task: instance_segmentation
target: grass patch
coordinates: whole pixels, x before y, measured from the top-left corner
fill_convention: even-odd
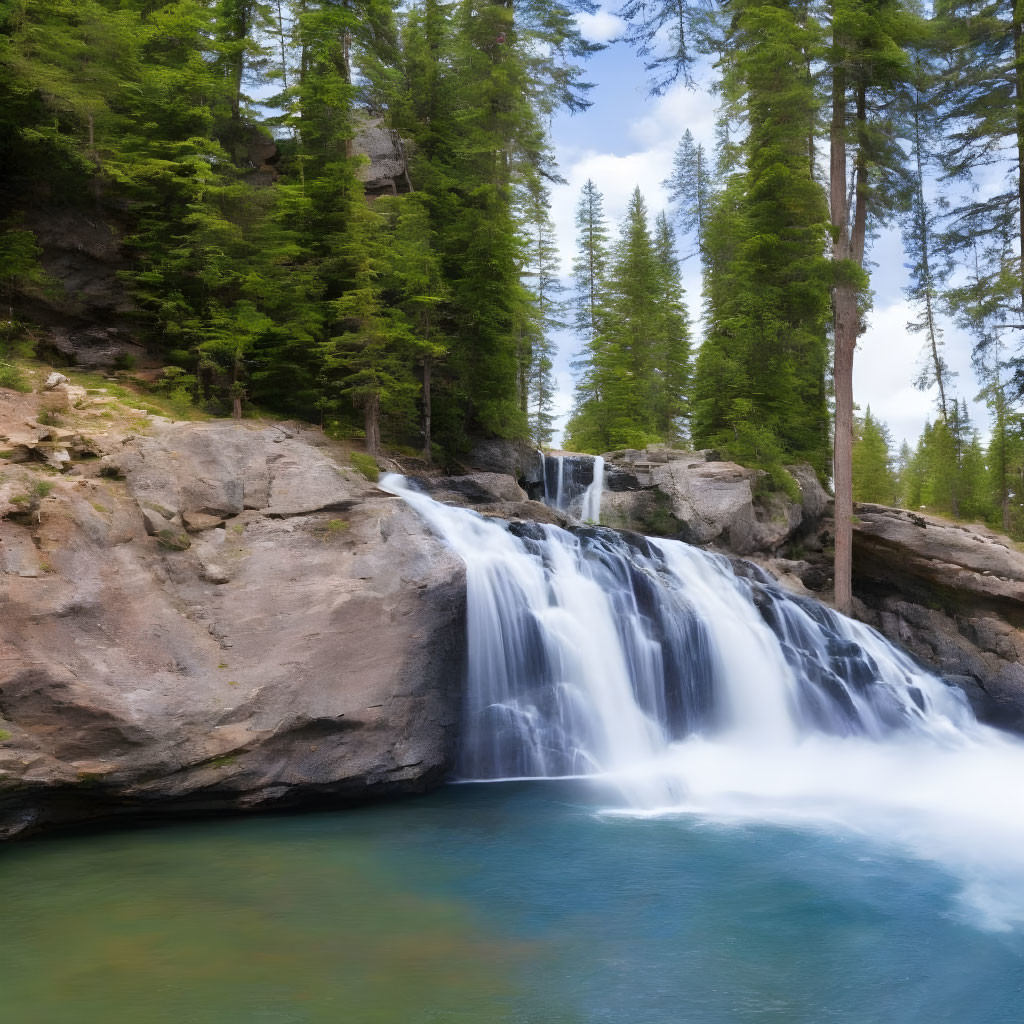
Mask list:
[[[15,364],[0,360],[0,387],[24,393],[31,391],[31,385],[26,374]]]
[[[45,498],[50,494],[54,486],[53,481],[39,480],[33,486],[33,493],[40,498]]]
[[[6,742],[13,738],[13,734],[9,731],[4,729],[0,729],[0,743]]]
[[[72,383],[84,387],[87,393],[116,399],[122,406],[152,415],[156,415],[175,420],[207,420],[211,417],[193,404],[183,392],[174,391],[173,396],[150,393],[143,395],[120,384],[109,381],[102,375],[68,369],[66,373]]]
[[[350,452],[350,463],[368,480],[375,483],[379,481],[380,473],[379,468],[374,458],[368,454],[360,452]]]
[[[350,524],[347,520],[341,519],[333,519],[322,525],[319,525],[313,528],[313,534],[326,543],[333,538],[338,538],[345,534],[350,528]]]

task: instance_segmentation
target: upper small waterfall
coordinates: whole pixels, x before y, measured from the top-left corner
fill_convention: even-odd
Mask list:
[[[550,506],[566,512],[586,523],[600,523],[600,507],[603,490],[604,460],[603,456],[590,456],[569,454],[553,455],[537,452],[543,466],[543,501]]]
[[[530,523],[497,523],[460,508],[441,505],[407,487],[402,477],[388,476],[383,485],[409,502],[466,562],[468,608],[468,668],[460,775],[475,779],[610,774],[622,780],[633,802],[650,807],[676,801],[678,778],[656,766],[677,742],[695,736],[720,736],[747,749],[763,745],[792,749],[808,736],[857,737],[878,741],[897,734],[944,739],[977,726],[961,692],[929,673],[867,626],[843,617],[814,600],[793,597],[751,567],[753,577],[737,575],[729,559],[671,540],[654,540],[593,527],[571,531]]]

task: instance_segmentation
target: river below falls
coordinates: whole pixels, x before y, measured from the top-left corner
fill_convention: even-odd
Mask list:
[[[425,798],[338,813],[229,819],[71,836],[9,846],[0,853],[0,1018],[7,1024],[440,1024],[447,1022],[662,1024],[1008,1024],[1020,1021],[1024,999],[1024,930],[993,924],[963,897],[962,878],[850,829],[718,820],[691,814],[641,818],[605,813],[609,794],[592,781],[453,785]]]

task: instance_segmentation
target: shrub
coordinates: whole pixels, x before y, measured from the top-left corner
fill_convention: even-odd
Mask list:
[[[379,481],[380,471],[375,459],[368,454],[359,452],[352,452],[350,455],[351,464],[370,481],[375,483]]]

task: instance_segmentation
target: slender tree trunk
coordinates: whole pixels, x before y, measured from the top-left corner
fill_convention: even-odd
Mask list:
[[[845,280],[833,287],[835,416],[834,469],[833,478],[835,497],[834,602],[837,610],[845,614],[852,613],[852,527],[853,509],[852,486],[853,398],[852,378],[854,354],[860,330],[858,291],[855,281]],[[833,258],[838,262],[862,265],[866,232],[866,160],[862,146],[858,148],[856,172],[852,196],[854,211],[851,225],[847,193],[847,83],[844,68],[836,66],[833,77],[832,118],[830,129],[830,211],[834,231]],[[858,131],[862,128],[866,115],[866,95],[862,85],[856,91],[856,114]]]
[[[380,428],[379,420],[380,406],[379,394],[374,393],[365,399],[364,404],[365,437],[367,452],[376,459],[381,453]]]
[[[232,415],[233,419],[240,420],[242,417],[242,395],[241,380],[243,367],[240,353],[236,353],[235,361],[233,365],[232,378]]]
[[[944,423],[948,424],[947,401],[945,391],[945,375],[939,352],[933,300],[933,288],[929,250],[930,240],[923,174],[923,141],[920,120],[920,106],[923,101],[919,92],[915,90],[914,126],[915,138],[914,142],[916,173],[916,186],[918,209],[918,230],[921,247],[922,266],[925,288],[926,319],[935,376],[939,391],[941,412]]]
[[[836,287],[833,298],[835,345],[834,368],[835,408],[834,469],[833,478],[835,498],[834,517],[835,522],[834,575],[835,608],[844,614],[850,614],[852,607],[852,522],[853,514],[852,481],[853,397],[852,377],[854,353],[858,331],[858,297],[853,285],[845,284]]]
[[[426,356],[423,361],[422,376],[422,429],[424,441],[423,457],[429,464],[432,460],[431,415],[431,384],[432,360],[431,356]]]

